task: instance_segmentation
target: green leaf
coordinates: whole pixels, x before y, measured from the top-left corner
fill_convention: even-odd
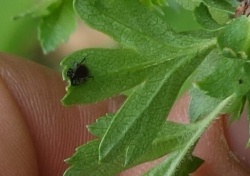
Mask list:
[[[227,110],[228,114],[230,114],[230,117],[231,121],[235,121],[240,119],[238,118],[240,118],[245,106],[246,98],[246,96],[241,97],[236,99],[234,104],[231,105],[230,109]]]
[[[89,132],[94,135],[100,138],[105,134],[105,132],[108,128],[114,116],[114,114],[108,114],[105,116],[101,117],[97,119],[95,123],[92,124],[87,126]]]
[[[59,4],[54,5],[54,4],[50,6],[50,14],[43,17],[41,23],[39,27],[39,39],[41,43],[44,54],[54,50],[55,50],[55,48],[59,46],[59,44],[68,40],[70,34],[72,33],[76,26],[75,15],[72,5],[72,0],[64,0],[58,5]]]
[[[196,19],[199,24],[205,29],[213,31],[218,30],[222,28],[222,25],[218,24],[212,17],[207,6],[203,3],[199,3],[201,4],[199,6],[195,8],[194,13]]]
[[[173,31],[169,24],[158,16],[150,12],[147,8],[143,6],[137,1],[125,1],[119,2],[104,0],[96,2],[96,0],[90,1],[84,1],[76,0],[74,5],[76,11],[84,21],[94,28],[103,32],[111,36],[119,43],[124,47],[128,49],[131,49],[138,53],[143,53],[143,55],[151,57],[152,60],[155,57],[164,57],[169,56],[172,50],[173,54],[179,51],[179,49],[186,48],[188,44],[188,46],[198,46],[204,42],[204,40],[191,38],[191,37],[179,34]]]
[[[124,170],[132,167],[140,163],[152,160],[160,157],[166,154],[176,150],[178,151],[170,156],[177,156],[172,158],[175,166],[180,167],[185,165],[190,167],[187,168],[183,167],[177,172],[184,173],[187,171],[191,172],[196,169],[201,162],[201,160],[195,157],[191,156],[188,157],[188,152],[186,154],[185,151],[191,151],[188,147],[193,145],[198,138],[211,122],[216,118],[220,111],[232,102],[234,97],[233,95],[222,102],[220,104],[206,119],[199,123],[195,124],[187,124],[189,125],[178,124],[171,122],[165,122],[153,142],[149,146],[148,150],[139,158],[135,162],[131,164],[126,167],[123,167],[124,155],[119,155],[113,160],[107,162],[103,162],[99,163],[98,152],[100,142],[99,140],[95,140],[81,146],[76,149],[76,153],[69,159],[65,161],[71,165],[64,174],[66,176],[84,175],[93,176],[101,176],[105,175],[110,176],[114,175]],[[104,132],[107,127],[107,123],[110,123],[110,116],[106,116],[101,119],[91,126],[102,127]],[[181,162],[180,166],[176,160],[181,160],[187,162]],[[162,167],[167,169],[164,162]],[[170,167],[175,170],[175,167]],[[94,130],[97,128],[93,128]],[[183,155],[184,159],[182,157]]]
[[[189,108],[189,117],[191,121],[191,122],[195,122],[206,117],[214,108],[218,106],[219,102],[221,102],[221,100],[216,98],[211,97],[205,94],[201,90],[194,88],[193,87],[190,91],[191,98]]]
[[[63,60],[62,64],[65,68],[63,74],[65,80],[67,78],[66,73],[69,67],[73,65],[77,62],[80,63],[85,56],[87,58],[84,63],[89,69],[91,75],[95,78],[89,80],[84,84],[77,86],[71,86],[67,88],[67,94],[64,98],[62,103],[66,104],[87,103],[96,102],[114,95],[120,94],[119,93],[132,88],[146,80],[146,78],[150,75],[155,68],[156,61],[149,57],[144,56],[137,53],[132,50],[124,49],[88,49],[77,52]],[[169,58],[164,58],[167,60]]]
[[[236,8],[237,7],[240,5],[240,2],[235,0],[224,0],[228,3],[232,5],[231,6]]]
[[[191,122],[195,122],[206,117],[214,108],[218,106],[218,105],[221,100],[216,98],[211,97],[205,94],[202,91],[195,88],[192,88],[190,92],[191,94],[191,98],[189,110],[189,117],[191,121]],[[226,109],[225,109],[223,113],[230,115],[231,120],[233,121],[238,120],[241,116],[245,103],[245,96],[243,97],[238,97],[232,105]]]
[[[207,116],[222,100],[223,99],[219,98],[211,97],[209,93],[205,94],[205,92],[201,90],[196,88],[192,88],[190,91],[191,99],[189,109],[189,117],[192,123],[199,120]],[[194,74],[195,75],[193,78],[193,82],[200,82],[205,79],[206,79],[212,75],[213,73],[217,73],[218,70],[223,70],[221,64],[221,56],[219,53],[218,49],[212,51],[198,68]],[[238,97],[234,105],[230,106],[230,108],[225,110],[224,113],[231,114],[231,117],[235,117],[232,119],[238,119],[240,116],[244,102],[244,98],[240,97]],[[210,85],[211,87],[216,86],[214,83]],[[222,77],[220,77],[218,81],[220,81]],[[224,83],[223,79],[222,84]]]
[[[115,116],[100,145],[100,160],[105,161],[112,159],[120,153],[124,153],[126,151],[127,156],[126,157],[125,165],[129,164],[135,160],[138,156],[142,155],[152,141],[159,130],[159,126],[163,123],[173,104],[183,83],[186,79],[199,64],[207,53],[206,52],[201,55],[192,54],[178,58],[175,60],[164,63],[151,72],[152,77],[136,89],[134,93],[130,96],[122,107]],[[183,72],[183,68],[185,65],[185,72]]]
[[[147,151],[140,158],[130,165],[126,167],[123,166],[124,156],[120,155],[116,157],[116,159],[105,162],[99,163],[98,154],[98,150],[100,142],[99,140],[94,140],[77,148],[75,154],[70,158],[65,161],[71,165],[67,170],[64,175],[67,176],[83,175],[94,176],[101,176],[105,175],[110,176],[117,174],[123,170],[130,168],[140,163],[150,161],[163,156],[171,152],[182,148],[192,137],[196,131],[200,127],[197,125],[187,125],[179,124],[171,122],[165,122],[157,136],[151,144]],[[103,117],[95,123],[91,125],[91,131],[95,131],[94,133],[98,132],[100,136],[104,136],[101,131],[107,130],[108,126],[112,119],[110,115]]]
[[[220,103],[204,120],[195,125],[199,125],[199,127],[195,133],[182,149],[175,153],[170,155],[165,161],[151,170],[146,174],[147,176],[154,175],[163,175],[170,176],[174,175],[179,176],[185,176],[189,174],[193,171],[201,164],[201,160],[200,160],[196,158],[192,157],[191,153],[194,146],[199,138],[207,128],[219,115],[222,111],[233,103],[235,99],[235,95],[231,95]],[[188,169],[186,166],[189,165],[193,165],[190,163],[194,164],[193,168]],[[187,160],[190,159],[194,159],[190,161]]]
[[[223,29],[221,33],[218,37],[218,44],[219,46],[222,50],[226,48],[226,49],[230,49],[238,55],[244,55],[250,56],[250,36],[249,38],[250,30],[250,20],[249,18],[245,16],[241,16],[241,17],[234,19]]]
[[[17,20],[21,18],[28,17],[36,18],[37,17],[41,17],[49,14],[50,13],[49,8],[51,6],[55,4],[61,3],[59,2],[62,0],[42,0],[44,1],[40,1],[35,4],[29,9],[25,12],[21,14],[17,15],[12,18],[15,20]]]
[[[63,77],[67,79],[66,73],[69,68],[82,61],[86,57],[85,65],[89,68],[91,75],[95,78],[81,85],[73,87],[71,86],[67,88],[67,94],[63,100],[63,104],[88,103],[95,102],[120,93],[136,86],[144,81],[150,76],[154,74],[154,70],[163,63],[179,57],[191,54],[209,46],[214,46],[216,40],[212,39],[200,39],[190,36],[176,33],[170,28],[168,24],[156,15],[150,12],[144,7],[136,1],[131,2],[127,1],[121,6],[119,2],[108,1],[98,2],[98,6],[95,5],[95,1],[75,1],[75,9],[85,21],[97,29],[107,33],[113,37],[125,47],[124,49],[95,49],[83,50],[75,53],[63,60],[61,64],[64,66]],[[137,10],[128,13],[128,10],[138,6]],[[134,19],[129,21],[130,15],[135,15],[130,19]],[[121,13],[128,14],[126,18]],[[144,18],[134,18],[139,16]]]
[[[151,147],[147,150],[146,154],[142,156],[143,157],[138,160],[141,160],[145,162],[154,159],[158,158],[168,153],[184,147],[183,143],[184,144],[192,137],[194,133],[199,127],[198,125],[194,124],[180,124],[168,121],[166,121],[162,127],[151,145]],[[114,117],[114,114],[110,114],[100,118],[94,123],[90,125],[88,125],[88,129],[91,133],[92,134],[98,136],[96,137],[101,137],[103,136],[110,125]]]
[[[67,163],[71,165],[71,167],[70,167],[65,171],[64,176],[74,176],[79,175],[79,176],[83,175],[92,176],[104,176],[102,175],[108,176],[112,176],[120,172],[125,168],[120,165],[118,161],[114,162],[108,162],[99,164],[98,159],[98,150],[100,141],[99,140],[96,140],[89,142],[86,144],[77,148],[75,153],[71,158],[66,160]]]
[[[224,26],[225,25],[229,22],[227,21],[230,21],[232,17],[232,15],[227,13],[227,12],[219,10],[220,9],[213,8],[209,8],[209,11],[213,19],[219,24]]]
[[[231,2],[233,1],[229,0],[201,0],[209,7],[210,7],[222,10],[232,14],[234,14],[235,8],[233,5],[236,4]]]
[[[167,159],[163,161],[163,162],[153,169],[151,170],[146,174],[143,176],[172,176],[170,175],[179,176],[189,176],[189,174],[195,171],[203,162],[204,161],[196,157],[189,154],[185,155],[185,156],[181,162],[181,168],[176,169],[175,173],[171,174],[167,171],[172,169],[173,167],[172,163],[173,164],[178,156],[180,155],[180,152],[178,151],[176,152],[174,152],[167,156]]]
[[[155,159],[181,147],[193,136],[193,129],[198,129],[195,127],[187,127],[180,126],[180,133],[176,132],[177,137],[170,132],[167,132],[173,136],[164,135],[159,135],[163,127],[173,129],[176,125],[166,124],[165,120],[185,81],[201,63],[210,51],[215,47],[216,43],[215,38],[205,38],[201,39],[189,35],[181,34],[174,32],[167,22],[155,14],[149,11],[137,1],[131,0],[116,1],[104,0],[74,0],[74,6],[76,11],[83,20],[94,28],[103,32],[114,38],[121,46],[119,49],[88,49],[76,52],[65,59],[60,63],[64,66],[63,75],[64,79],[68,80],[67,75],[67,71],[85,58],[84,65],[88,68],[93,79],[89,79],[83,84],[76,86],[67,86],[67,94],[63,100],[65,105],[80,103],[92,103],[120,93],[133,88],[133,92],[127,99],[123,105],[113,117],[104,119],[89,127],[90,132],[103,139],[93,144],[94,151],[87,149],[82,149],[86,156],[91,156],[95,159],[88,162],[92,165],[88,165],[84,160],[86,166],[81,170],[76,158],[80,157],[85,158],[80,153],[80,148],[76,153],[69,161],[73,166],[66,172],[69,174],[77,171],[82,174],[91,175],[91,171],[97,175],[111,175],[134,165],[150,159]],[[187,128],[192,130],[187,132]]]
[[[218,61],[217,67],[215,71],[201,81],[196,82],[196,86],[202,90],[207,94],[210,96],[221,99],[226,97],[234,93],[235,93],[240,97],[244,96],[249,90],[250,88],[250,79],[249,81],[250,73],[250,63],[245,60],[241,59],[237,59],[227,58],[221,55]]]
[[[192,10],[197,6],[198,6],[201,1],[202,0],[175,0],[176,2],[180,4],[183,8],[190,10]]]
[[[85,83],[78,86],[69,86],[67,90],[68,94],[63,99],[64,104],[85,103],[95,102],[101,100],[137,86],[121,108],[115,115],[110,125],[102,138],[99,148],[99,158],[101,162],[108,162],[113,160],[118,156],[125,156],[123,163],[124,167],[133,163],[145,153],[156,136],[164,122],[184,82],[202,61],[215,45],[215,39],[200,39],[174,32],[167,23],[157,16],[150,12],[137,1],[110,1],[106,0],[100,1],[95,0],[83,1],[78,0],[74,2],[75,9],[82,19],[93,27],[110,35],[122,45],[125,49],[90,49],[77,52],[65,59],[62,63],[64,67],[63,75],[66,79],[67,70],[77,62],[81,62],[86,57],[84,64],[90,69],[90,75],[94,77]]]
[[[199,128],[200,128],[198,123],[198,125],[194,124],[180,124],[172,122],[166,121],[160,130],[153,142],[142,157],[138,160],[141,161],[148,161],[159,158],[171,152],[173,152],[177,150],[181,150],[186,144],[193,136]]]
[[[205,94],[204,91],[202,91],[198,89],[193,87],[190,91],[191,98],[190,102],[189,111],[189,117],[191,122],[194,122],[203,118],[207,116],[214,108],[218,106],[218,104],[223,100],[221,99],[215,98]],[[208,55],[202,63],[197,69],[194,74],[193,81],[194,82],[198,82],[202,80],[210,75],[218,68],[219,57],[219,52],[216,48]]]

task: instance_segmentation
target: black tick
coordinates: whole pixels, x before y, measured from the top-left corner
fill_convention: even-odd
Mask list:
[[[80,63],[76,63],[74,67],[75,68],[69,68],[67,72],[67,76],[70,80],[72,86],[77,86],[85,82],[90,78],[92,78],[94,77],[89,75],[89,70],[86,65],[82,64],[86,58],[84,58]]]

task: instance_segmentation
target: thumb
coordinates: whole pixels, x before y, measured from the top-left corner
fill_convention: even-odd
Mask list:
[[[94,105],[67,107],[63,107],[60,101],[65,93],[65,84],[61,79],[59,74],[43,66],[21,59],[11,56],[0,54],[0,95],[1,99],[0,104],[0,139],[1,143],[0,148],[0,173],[4,175],[21,175],[28,176],[43,175],[49,176],[62,175],[67,166],[64,162],[64,159],[69,157],[73,154],[76,147],[88,141],[91,137],[87,131],[85,126],[93,122],[98,117],[103,115],[108,111],[115,110],[121,101],[122,103],[122,98],[118,98],[101,102]]]

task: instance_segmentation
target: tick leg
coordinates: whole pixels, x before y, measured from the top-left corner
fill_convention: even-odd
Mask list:
[[[84,62],[86,58],[84,57],[82,61],[79,63],[75,63],[76,67],[75,65],[76,69],[80,67],[80,65]]]
[[[71,79],[71,84],[72,86],[76,86],[80,84],[79,80],[73,79],[72,81]]]
[[[71,69],[68,69],[67,74],[68,77],[71,78],[73,74],[73,69],[69,68]]]
[[[78,64],[81,64],[85,61],[86,57],[82,58],[84,59]]]

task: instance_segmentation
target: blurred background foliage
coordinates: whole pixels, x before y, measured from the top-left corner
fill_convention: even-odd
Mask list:
[[[59,63],[63,57],[73,52],[82,48],[97,47],[111,47],[115,45],[113,41],[106,36],[96,31],[91,29],[85,25],[80,21],[78,23],[78,27],[72,35],[67,43],[61,45],[57,50],[46,55],[43,54],[37,38],[37,27],[39,24],[40,19],[27,17],[16,20],[13,20],[13,17],[24,12],[35,4],[40,2],[42,0],[0,0],[0,15],[1,13],[0,22],[0,52],[3,52],[18,56],[35,61],[41,64],[46,65],[56,70],[60,69]],[[169,0],[170,7],[163,8],[166,15],[166,21],[168,21],[176,31],[185,31],[197,29],[199,28],[199,25],[194,21],[193,17],[192,12],[184,9],[178,4],[173,0]]]

